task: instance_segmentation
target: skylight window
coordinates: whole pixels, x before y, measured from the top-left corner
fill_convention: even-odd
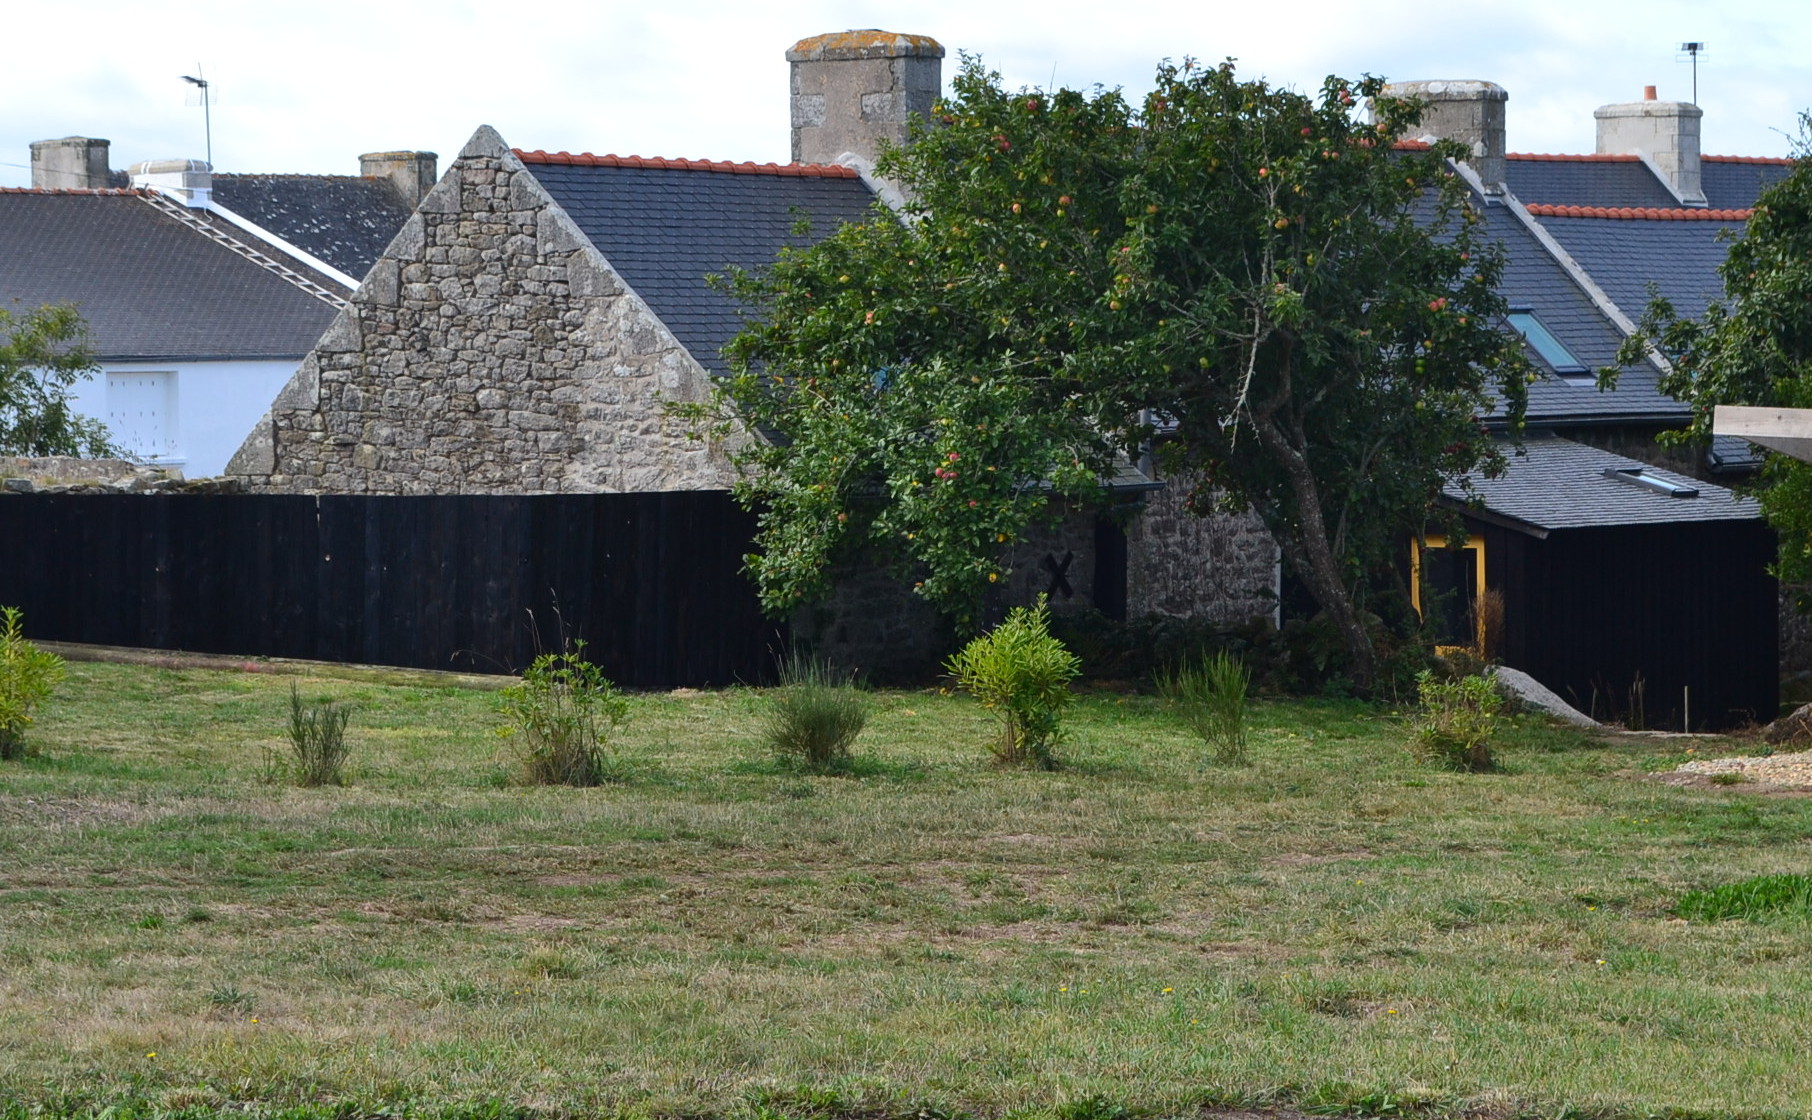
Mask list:
[[[1507,317],[1511,327],[1521,333],[1525,340],[1556,376],[1569,383],[1588,384],[1595,380],[1592,372],[1575,357],[1536,317],[1529,308],[1512,307]]]

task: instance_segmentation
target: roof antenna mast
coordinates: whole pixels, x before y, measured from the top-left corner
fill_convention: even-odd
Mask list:
[[[1707,44],[1702,41],[1688,41],[1680,44],[1679,50],[1686,55],[1692,66],[1692,103],[1696,105],[1698,100],[1697,73],[1699,57],[1707,48]]]
[[[182,80],[197,87],[200,103],[204,109],[204,130],[207,162],[211,172],[213,165],[211,150],[211,102],[209,82],[202,77],[183,75]],[[196,68],[197,76],[203,72],[199,62]]]

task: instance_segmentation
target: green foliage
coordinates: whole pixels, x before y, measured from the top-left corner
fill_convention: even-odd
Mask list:
[[[850,748],[865,726],[873,708],[867,696],[855,687],[851,676],[837,672],[821,659],[795,653],[782,666],[780,685],[767,695],[768,709],[762,730],[764,738],[777,755],[814,772],[833,771],[849,764]]]
[[[1414,727],[1413,742],[1419,755],[1451,769],[1470,772],[1489,772],[1497,769],[1490,746],[1498,730],[1503,700],[1490,678],[1474,675],[1447,681],[1426,670],[1417,677],[1421,704]]]
[[[1812,917],[1812,877],[1800,874],[1787,873],[1757,877],[1704,890],[1688,892],[1681,899],[1675,911],[1680,917],[1705,921],[1722,921],[1734,919],[1750,919],[1775,915]]]
[[[1079,660],[1049,633],[1049,608],[1042,596],[1034,608],[1013,608],[999,626],[972,641],[946,662],[946,670],[954,677],[959,687],[977,697],[1001,722],[1001,733],[991,749],[1001,765],[1034,765],[1048,770],[1057,766],[1053,748],[1059,736],[1062,710],[1073,700],[1068,684],[1079,674]]]
[[[741,498],[763,512],[752,568],[770,610],[822,595],[829,560],[875,554],[923,576],[918,590],[961,624],[973,625],[1014,544],[1063,497],[1085,502],[1100,497],[1099,477],[1154,437],[1156,416],[1175,422],[1165,467],[1192,484],[1197,512],[1248,505],[1262,515],[1368,675],[1372,652],[1352,594],[1426,516],[1444,481],[1502,462],[1476,418],[1491,412],[1494,383],[1519,418],[1526,374],[1518,348],[1492,325],[1505,306],[1495,291],[1502,255],[1479,240],[1447,161],[1459,148],[1391,151],[1390,139],[1411,127],[1420,107],[1383,96],[1381,81],[1329,79],[1316,97],[1237,78],[1232,66],[1162,65],[1153,91],[1135,106],[1113,90],[1012,91],[971,59],[929,125],[879,167],[915,198],[906,221],[884,212],[728,285],[760,315],[728,348],[735,369],[716,414],[780,436],[746,446]]]
[[[296,784],[305,788],[343,784],[343,769],[348,753],[344,733],[350,716],[349,710],[329,699],[307,705],[302,699],[298,684],[292,681],[290,692],[290,714],[288,734],[291,749],[289,775]],[[274,764],[266,767],[273,777],[280,768]]]
[[[571,639],[560,653],[543,653],[524,671],[521,682],[501,690],[498,710],[512,721],[502,733],[522,735],[520,755],[525,777],[533,784],[559,784],[587,787],[622,778],[624,767],[610,745],[611,732],[627,715],[628,703],[598,667],[583,658],[584,641]]]
[[[62,657],[39,649],[23,637],[21,626],[22,612],[17,607],[0,607],[0,761],[21,758],[26,752],[25,731],[34,721],[34,715],[64,679],[65,667]]]
[[[0,454],[39,456],[55,455],[100,457],[117,454],[102,423],[73,413],[69,407],[70,388],[79,380],[92,376],[97,368],[93,353],[85,343],[86,326],[72,305],[49,305],[19,314],[0,307]]]
[[[1636,333],[1618,351],[1620,365],[1642,363],[1651,349],[1663,355],[1671,367],[1660,380],[1661,389],[1693,407],[1689,427],[1663,436],[1677,443],[1698,443],[1710,439],[1714,409],[1718,404],[1812,408],[1812,163],[1804,158],[1812,141],[1812,116],[1801,114],[1800,160],[1789,175],[1762,193],[1740,239],[1733,240],[1721,270],[1725,296],[1698,319],[1681,318],[1667,299],[1653,298]],[[1770,451],[1760,478],[1757,497],[1780,537],[1779,574],[1784,581],[1800,584],[1812,579],[1812,465]],[[1618,369],[1601,370],[1601,381],[1614,385]]]
[[[1237,766],[1248,762],[1246,720],[1250,673],[1238,659],[1223,651],[1197,660],[1187,661],[1157,679],[1158,687],[1174,712],[1213,752],[1216,762]]]

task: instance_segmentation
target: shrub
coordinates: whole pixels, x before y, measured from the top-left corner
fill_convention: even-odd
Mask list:
[[[1812,877],[1800,874],[1787,873],[1757,877],[1704,890],[1689,892],[1681,898],[1675,912],[1682,917],[1707,921],[1756,918],[1772,914],[1812,917]]]
[[[769,703],[762,734],[776,754],[815,772],[834,770],[848,764],[851,746],[866,725],[871,709],[869,699],[856,688],[850,675],[838,673],[817,658],[795,654],[782,665],[780,685],[769,693]]]
[[[347,755],[345,733],[350,711],[331,700],[325,699],[313,704],[305,704],[300,694],[299,685],[292,681],[290,693],[290,719],[288,731],[290,743],[293,780],[300,786],[307,788],[343,784],[343,768]],[[266,768],[275,776],[280,767],[272,765]]]
[[[1240,660],[1223,651],[1199,660],[1186,662],[1172,671],[1158,675],[1158,688],[1176,714],[1212,750],[1215,762],[1234,765],[1247,763],[1246,717],[1250,675]]]
[[[1053,747],[1059,733],[1061,712],[1072,698],[1068,685],[1079,674],[1079,660],[1049,632],[1049,610],[1043,596],[1035,607],[1013,608],[999,627],[974,640],[945,663],[959,687],[977,697],[1001,722],[1001,735],[991,749],[997,761],[1004,765],[1034,764],[1047,770],[1056,767]]]
[[[65,677],[63,658],[39,649],[21,635],[21,611],[13,607],[0,607],[0,761],[21,758],[26,752],[25,731],[34,721],[34,715]]]
[[[1497,729],[1503,701],[1494,684],[1488,677],[1473,675],[1445,681],[1426,670],[1417,677],[1421,706],[1414,729],[1414,745],[1421,756],[1455,770],[1486,773],[1497,768],[1489,746]]]
[[[527,780],[535,784],[559,784],[587,787],[622,778],[622,762],[613,752],[609,735],[627,714],[628,703],[597,666],[583,659],[584,641],[572,640],[560,653],[544,653],[535,659],[518,684],[507,687],[500,694],[499,711],[513,722],[503,733],[522,735],[521,759]]]

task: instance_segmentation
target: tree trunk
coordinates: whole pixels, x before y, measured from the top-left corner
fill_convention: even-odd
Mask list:
[[[1260,440],[1285,469],[1297,507],[1297,523],[1283,534],[1294,539],[1278,541],[1319,606],[1330,615],[1342,637],[1352,660],[1352,680],[1358,692],[1369,694],[1376,680],[1376,657],[1371,638],[1361,620],[1341,575],[1341,566],[1328,539],[1318,488],[1304,453],[1268,418],[1255,425]]]

